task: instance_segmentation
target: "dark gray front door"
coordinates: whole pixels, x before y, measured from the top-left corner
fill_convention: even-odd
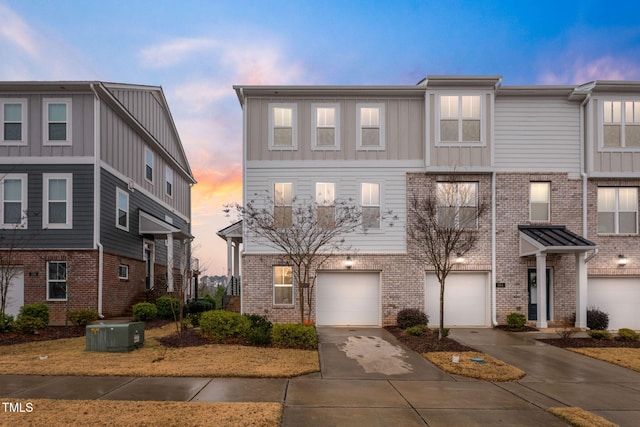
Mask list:
[[[529,295],[528,304],[528,320],[537,320],[537,273],[536,269],[528,269],[528,291]],[[547,309],[546,316],[547,320],[550,320],[550,293],[551,273],[551,269],[547,268],[546,271],[546,305]]]

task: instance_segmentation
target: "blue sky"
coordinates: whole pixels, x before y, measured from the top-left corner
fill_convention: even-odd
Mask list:
[[[600,1],[306,1],[78,0],[0,0],[0,80],[98,80],[163,86],[193,170],[199,182],[193,193],[193,232],[196,237],[196,254],[207,268],[206,275],[226,272],[226,247],[221,239],[209,237],[230,222],[221,214],[221,205],[241,199],[241,110],[231,86],[235,84],[368,85],[411,85],[428,75],[503,75],[503,85],[558,84],[578,84],[597,79],[640,80],[640,4],[635,1],[606,2]]]

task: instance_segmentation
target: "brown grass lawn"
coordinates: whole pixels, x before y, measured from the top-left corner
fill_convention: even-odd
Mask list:
[[[501,382],[518,380],[526,374],[521,370],[483,353],[475,352],[431,352],[422,354],[423,356],[444,371],[453,374],[488,381],[494,381]],[[485,360],[482,364],[472,361],[471,358],[479,358]],[[452,362],[452,358],[455,354],[459,356],[459,363]]]
[[[635,371],[640,372],[640,348],[592,348],[586,347],[584,348],[566,348],[568,350],[594,358],[624,367]]]
[[[73,338],[5,346],[0,346],[0,374],[55,375],[132,376],[178,376],[201,377],[291,377],[319,371],[318,351],[253,347],[237,345],[210,344],[197,347],[175,348],[167,348],[158,343],[157,338],[173,333],[174,325],[170,324],[165,327],[146,331],[144,344],[142,348],[126,353],[85,352],[85,337]]]
[[[617,427],[617,424],[612,423],[605,419],[597,415],[577,407],[553,407],[548,409],[549,412],[577,427]]]

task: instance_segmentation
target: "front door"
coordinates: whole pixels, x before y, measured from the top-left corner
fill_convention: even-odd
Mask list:
[[[146,290],[150,290],[154,287],[152,285],[153,283],[153,266],[154,260],[153,249],[153,245],[150,243],[144,243],[144,251],[143,255],[145,263],[145,286]]]
[[[528,303],[528,320],[537,320],[537,273],[536,269],[528,269],[528,292],[529,296]],[[546,271],[546,302],[547,312],[546,314],[547,320],[550,320],[550,311],[551,269],[547,268]]]

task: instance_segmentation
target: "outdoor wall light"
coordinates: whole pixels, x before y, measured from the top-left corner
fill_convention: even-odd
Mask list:
[[[618,254],[618,265],[620,266],[624,266],[626,265],[628,261],[624,254],[620,254],[619,256]]]
[[[457,253],[455,263],[460,264],[464,263],[465,262],[465,258],[463,257],[461,253]]]
[[[353,266],[353,261],[350,256],[347,256],[345,263],[345,265],[347,269],[351,269]]]

